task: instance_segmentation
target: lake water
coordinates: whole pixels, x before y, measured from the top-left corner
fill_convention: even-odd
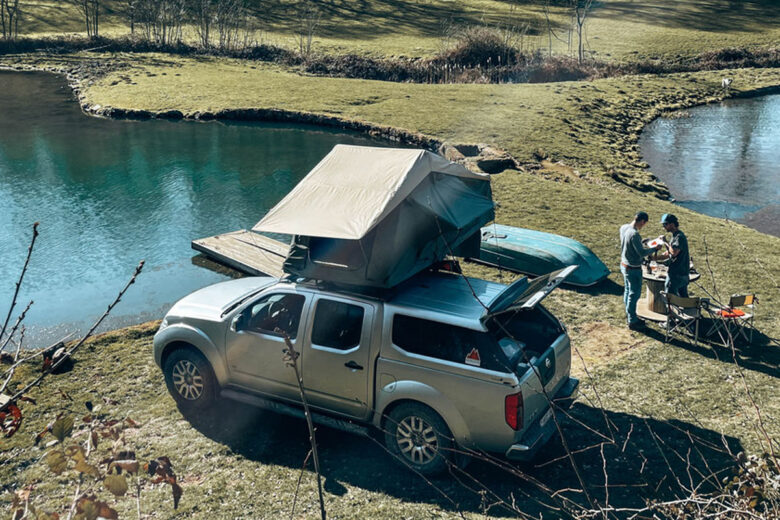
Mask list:
[[[644,161],[648,163],[652,172],[665,182],[678,204],[708,215],[735,220],[772,235],[780,236],[780,94],[754,98],[729,100],[717,104],[697,107],[687,110],[691,118],[660,118],[654,121],[643,131],[639,142]]]
[[[84,116],[62,78],[49,74],[0,72],[0,327],[5,317],[24,261],[34,222],[40,222],[40,232],[11,323],[30,300],[35,302],[26,319],[28,346],[42,346],[70,331],[86,331],[124,285],[141,259],[147,260],[143,272],[102,329],[114,328],[161,317],[174,301],[197,288],[222,280],[229,275],[194,265],[191,240],[252,226],[338,143],[382,146],[384,142],[353,134],[308,126],[150,121],[115,121]]]

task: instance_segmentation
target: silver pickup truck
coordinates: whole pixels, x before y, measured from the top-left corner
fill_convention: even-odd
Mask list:
[[[578,381],[570,377],[570,340],[563,325],[539,304],[575,267],[571,267],[530,281],[524,277],[509,286],[447,273],[423,273],[382,295],[369,295],[328,288],[311,281],[288,281],[261,277],[243,278],[206,287],[178,301],[165,317],[154,339],[154,358],[163,371],[168,389],[184,413],[208,407],[219,395],[289,414],[302,415],[300,394],[294,371],[282,360],[286,334],[300,353],[299,366],[314,421],[356,432],[379,428],[391,453],[418,472],[430,474],[445,470],[462,448],[502,454],[513,460],[528,460],[557,432],[552,409],[568,407],[576,396]]]

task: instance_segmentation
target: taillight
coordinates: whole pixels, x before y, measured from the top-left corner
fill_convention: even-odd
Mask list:
[[[505,419],[507,424],[514,430],[518,431],[523,428],[523,402],[522,393],[518,392],[518,393],[505,396]]]

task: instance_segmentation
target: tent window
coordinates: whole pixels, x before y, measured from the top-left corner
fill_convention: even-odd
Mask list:
[[[309,244],[310,250],[310,255],[312,262],[334,268],[338,268],[348,270],[353,270],[361,267],[364,263],[364,254],[361,249],[359,240],[347,240],[312,237]]]
[[[320,299],[317,303],[312,334],[312,344],[342,350],[349,350],[359,345],[361,336],[364,313],[363,307],[342,302],[324,299]]]

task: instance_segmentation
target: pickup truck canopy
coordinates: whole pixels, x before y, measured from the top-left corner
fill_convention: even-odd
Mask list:
[[[292,245],[284,266],[285,272],[304,277],[351,285],[386,288],[393,287],[448,255],[475,256],[479,253],[479,228],[494,218],[494,204],[488,175],[471,172],[466,168],[425,150],[337,145],[306,177],[255,226],[253,230],[293,235]]]

